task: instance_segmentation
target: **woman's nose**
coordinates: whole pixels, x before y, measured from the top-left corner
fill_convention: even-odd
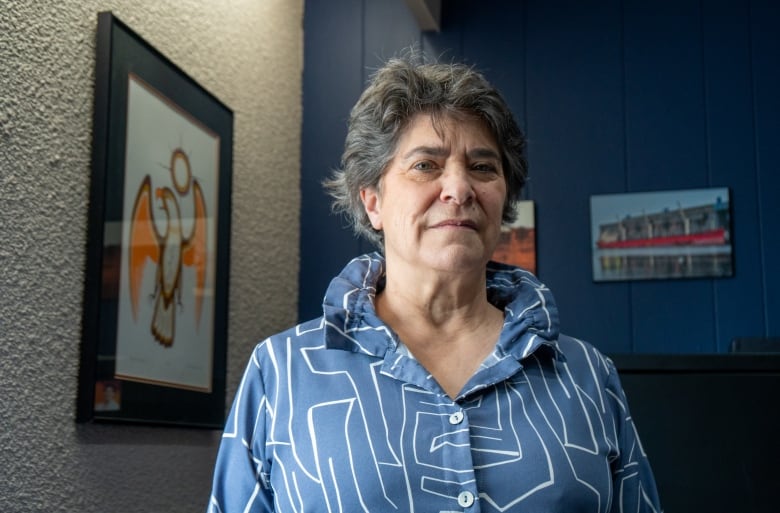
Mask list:
[[[461,166],[449,166],[441,176],[441,188],[440,197],[441,201],[449,203],[451,202],[460,205],[464,205],[474,199],[475,193],[468,171]]]

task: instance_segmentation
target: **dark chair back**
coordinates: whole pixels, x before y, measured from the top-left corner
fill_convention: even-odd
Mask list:
[[[729,352],[736,353],[780,353],[780,337],[739,337],[732,339]]]

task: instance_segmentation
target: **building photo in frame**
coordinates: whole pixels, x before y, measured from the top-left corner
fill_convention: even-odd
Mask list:
[[[233,112],[109,12],[98,15],[98,31],[92,180],[78,413],[78,420],[106,420],[221,427],[224,420],[225,371]]]
[[[700,189],[599,195],[592,196],[590,201],[593,280],[600,281],[637,280],[717,277],[733,276],[733,267],[730,199],[729,188]]]

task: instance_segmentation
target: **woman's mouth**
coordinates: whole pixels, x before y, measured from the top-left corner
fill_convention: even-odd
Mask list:
[[[447,219],[449,220],[442,221],[433,225],[433,228],[463,228],[475,230],[477,229],[477,224],[475,221],[468,219]]]

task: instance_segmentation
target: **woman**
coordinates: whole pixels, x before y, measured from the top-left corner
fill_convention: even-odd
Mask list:
[[[479,73],[463,65],[419,64],[410,59],[394,59],[378,71],[352,111],[342,167],[326,185],[335,198],[335,208],[348,214],[357,232],[376,242],[382,252],[357,257],[331,282],[324,299],[323,316],[266,339],[256,347],[238,391],[220,446],[211,501],[212,512],[369,511],[373,512],[526,511],[567,512],[660,511],[653,476],[634,429],[614,365],[590,345],[558,333],[556,305],[548,289],[525,270],[489,261],[503,222],[510,221],[526,175],[524,139],[502,97]]]

